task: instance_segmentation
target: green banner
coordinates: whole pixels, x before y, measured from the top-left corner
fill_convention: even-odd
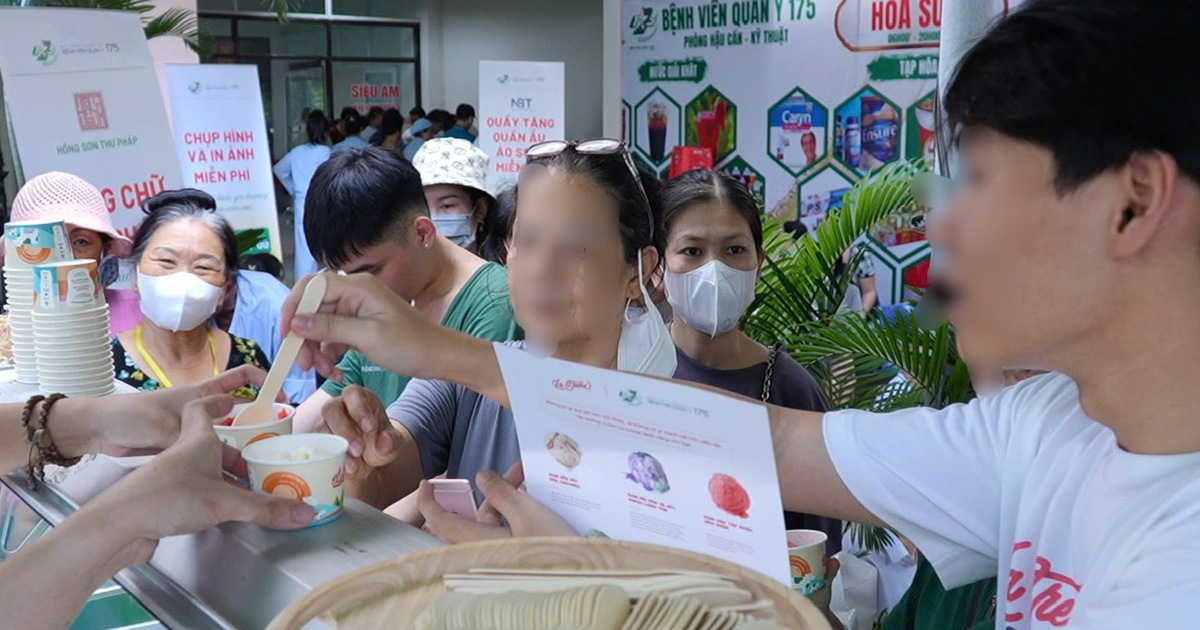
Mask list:
[[[910,80],[915,79],[936,79],[938,72],[938,56],[935,52],[931,54],[902,56],[897,57],[881,56],[870,62],[867,67],[870,81]]]
[[[661,60],[644,62],[638,69],[638,74],[641,82],[645,83],[662,82],[687,82],[698,83],[702,81],[707,73],[708,63],[699,57],[679,60]]]

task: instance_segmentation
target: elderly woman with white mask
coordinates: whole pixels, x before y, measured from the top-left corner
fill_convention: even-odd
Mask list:
[[[145,201],[142,208],[148,215],[134,236],[132,258],[136,265],[136,286],[143,316],[134,329],[120,334],[112,344],[117,379],[142,391],[203,382],[226,370],[245,365],[268,369],[269,361],[257,344],[222,331],[211,320],[237,273],[236,237],[225,219],[205,206],[212,198],[200,191],[185,189],[165,192]]]

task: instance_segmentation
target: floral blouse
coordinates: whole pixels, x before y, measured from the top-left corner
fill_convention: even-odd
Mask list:
[[[160,388],[161,384],[137,366],[131,355],[123,346],[118,338],[113,340],[112,347],[116,378],[121,381],[140,391],[152,391]],[[231,335],[232,342],[228,364],[225,369],[230,370],[246,364],[267,370],[271,367],[269,360],[263,351],[254,341]],[[252,388],[243,388],[231,393],[235,396],[253,398],[257,392]]]

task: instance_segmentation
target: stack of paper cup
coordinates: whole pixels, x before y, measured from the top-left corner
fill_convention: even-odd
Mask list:
[[[33,323],[39,384],[44,393],[61,393],[71,396],[102,396],[114,392],[114,367],[109,339],[109,313],[98,274],[97,260],[81,259],[48,264],[33,267],[34,283]]]
[[[5,224],[5,257],[4,264],[7,304],[10,315],[10,324],[17,383],[38,385],[38,376],[32,314],[34,291],[33,265],[63,261],[72,259],[67,229],[63,221],[25,221]]]

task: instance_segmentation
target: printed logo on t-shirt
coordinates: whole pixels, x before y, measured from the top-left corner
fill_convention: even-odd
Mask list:
[[[1006,624],[1019,624],[1023,627],[1029,627],[1032,623],[1047,624],[1052,627],[1066,627],[1069,621],[1082,585],[1067,575],[1054,571],[1051,560],[1036,554],[1030,541],[1014,543],[1010,564],[1005,619]],[[1014,626],[1008,626],[1009,630],[1014,630]],[[1024,567],[1024,571],[1016,567]]]

